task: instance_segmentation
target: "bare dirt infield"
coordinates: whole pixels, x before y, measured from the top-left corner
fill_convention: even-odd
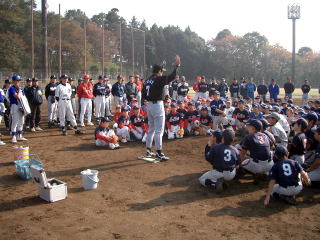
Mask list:
[[[198,179],[203,172],[210,169],[210,165],[203,159],[203,151],[207,137],[196,137],[164,142],[165,153],[172,158],[168,162],[153,164],[136,159],[144,153],[144,145],[137,142],[122,145],[121,149],[114,151],[95,147],[93,143],[93,128],[85,127],[86,135],[76,137],[71,130],[68,136],[61,136],[57,129],[47,129],[40,133],[27,133],[28,143],[32,153],[38,153],[49,177],[55,177],[68,183],[68,199],[50,204],[38,198],[36,194],[36,186],[30,181],[20,180],[16,174],[12,159],[12,146],[7,135],[2,139],[9,144],[1,148],[0,161],[0,239],[201,239],[320,239],[320,189],[305,189],[298,199],[299,206],[290,206],[280,202],[272,202],[268,208],[263,207],[263,198],[267,182],[263,182],[257,186],[252,184],[252,177],[247,175],[239,181],[233,181],[224,193],[217,194],[200,186]],[[97,190],[84,191],[82,187],[80,171],[89,168],[99,170],[100,183]]]

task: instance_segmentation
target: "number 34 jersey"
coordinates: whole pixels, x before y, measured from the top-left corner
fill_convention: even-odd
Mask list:
[[[292,160],[286,159],[284,160],[276,161],[270,172],[269,177],[270,180],[275,180],[279,185],[283,187],[294,186],[298,184],[300,180],[299,178],[299,174],[302,170],[302,169],[301,165],[297,162]]]
[[[228,171],[228,170],[232,171],[240,162],[240,156],[239,152],[234,146],[230,145],[221,144],[217,144],[217,145],[212,146],[206,156],[206,159],[213,165],[213,169],[215,169],[219,171]]]

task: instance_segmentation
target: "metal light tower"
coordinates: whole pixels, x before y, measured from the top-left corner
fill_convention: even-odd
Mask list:
[[[293,37],[292,54],[292,80],[294,83],[295,79],[295,57],[296,53],[295,46],[295,27],[296,19],[300,19],[300,5],[296,4],[293,4],[288,6],[288,19],[292,19],[293,27],[293,32],[292,39]]]

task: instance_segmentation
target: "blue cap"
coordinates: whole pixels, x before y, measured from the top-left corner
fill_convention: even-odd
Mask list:
[[[123,102],[128,102],[128,99],[127,98],[123,98]]]
[[[61,75],[59,79],[65,79],[63,78],[67,79],[68,77],[68,75],[64,74],[62,75]]]
[[[213,94],[216,95],[220,95],[220,92],[218,91],[214,91]]]
[[[306,129],[308,125],[308,124],[307,120],[303,118],[301,118],[297,119],[297,120],[293,122],[293,124],[297,124],[300,125],[302,129]]]
[[[140,108],[138,106],[134,106],[133,109],[134,110],[139,110]]]
[[[21,81],[21,77],[18,75],[13,75],[12,78],[13,81]]]
[[[311,108],[308,106],[303,106],[304,111],[305,110],[308,110],[308,112]]]
[[[218,143],[220,143],[222,140],[222,131],[220,129],[216,130],[214,130],[210,129],[209,132],[210,135],[215,137],[216,138]]]
[[[310,112],[308,113],[304,115],[303,114],[303,118],[304,118],[310,121],[313,121],[317,122],[318,120],[318,115],[314,112]]]
[[[128,106],[124,106],[126,107],[122,107],[122,111],[130,111],[130,107]]]
[[[111,122],[111,120],[107,117],[102,117],[100,120],[101,123],[107,122]]]
[[[245,103],[244,100],[242,100],[242,99],[238,101],[238,103],[243,104]]]
[[[81,78],[80,78],[78,79],[78,83],[80,83],[84,80]]]
[[[171,106],[171,108],[177,108],[177,105],[173,103],[169,106]]]
[[[271,110],[273,111],[280,112],[281,112],[281,110],[279,106],[273,106]]]
[[[256,119],[251,119],[253,120],[249,120],[246,124],[246,125],[251,126],[252,126],[258,131],[260,131],[262,128],[263,127],[262,122]]]
[[[287,148],[281,145],[278,145],[275,150],[275,154],[276,156],[281,158],[285,156],[288,152]]]
[[[258,107],[259,108],[261,106],[257,103],[252,104],[253,107]]]
[[[194,106],[195,105],[193,101],[190,101],[188,104],[188,106]]]
[[[181,100],[178,100],[177,103],[179,105],[183,103]]]

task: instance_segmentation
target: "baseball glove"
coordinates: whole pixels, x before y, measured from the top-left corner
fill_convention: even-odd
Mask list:
[[[179,129],[177,132],[177,133],[179,136],[183,136],[184,134],[184,129]]]

